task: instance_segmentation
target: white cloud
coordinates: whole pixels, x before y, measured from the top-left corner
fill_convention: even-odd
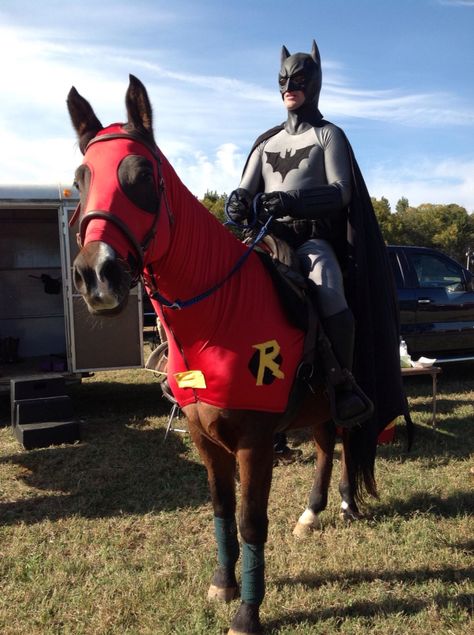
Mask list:
[[[393,166],[375,167],[364,174],[370,194],[378,198],[385,196],[390,202],[394,211],[397,201],[402,197],[406,197],[412,206],[417,206],[424,203],[443,204],[456,203],[466,208],[469,213],[474,213],[474,161],[462,161],[455,158],[449,158],[439,162],[424,160]]]
[[[200,196],[208,189],[228,193],[238,185],[247,150],[257,135],[285,117],[276,86],[269,88],[233,78],[206,74],[197,75],[184,72],[176,59],[164,52],[94,44],[92,40],[82,41],[78,34],[74,40],[37,30],[18,30],[0,26],[0,56],[9,62],[2,66],[2,79],[9,88],[3,92],[0,104],[0,180],[4,183],[35,183],[70,182],[76,165],[81,161],[65,106],[66,95],[72,83],[89,100],[104,124],[123,119],[125,92],[129,71],[140,76],[147,86],[154,109],[156,136],[159,144],[191,191]],[[461,103],[454,95],[431,92],[408,93],[402,90],[362,90],[348,82],[342,65],[329,62],[325,63],[325,76],[321,104],[322,110],[337,121],[348,117],[429,127],[449,120],[450,125],[468,126],[474,124],[474,113],[470,104]],[[394,205],[401,196],[406,196],[414,206],[423,202],[456,202],[474,210],[474,162],[461,162],[454,158],[434,164],[430,161],[402,164],[375,168],[364,173],[373,196],[387,196]],[[156,63],[155,59],[171,60],[175,67]]]
[[[238,187],[245,158],[234,144],[228,143],[217,148],[215,154],[210,156],[197,152],[188,159],[178,158],[174,166],[178,174],[187,187],[197,196],[202,197],[207,190],[214,190],[221,194],[225,193],[229,194],[232,190]]]
[[[30,139],[22,137],[0,126],[0,137],[2,141],[2,152],[0,157],[1,183],[8,184],[53,184],[60,183],[66,185],[72,184],[76,167],[82,162],[82,156],[72,135],[68,138],[55,137]]]

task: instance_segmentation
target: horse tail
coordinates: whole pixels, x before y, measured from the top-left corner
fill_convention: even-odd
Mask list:
[[[354,495],[356,502],[363,503],[366,499],[368,495],[378,499],[378,493],[375,475],[375,463],[377,447],[378,432],[370,424],[362,427],[355,428],[347,432],[348,437],[346,445],[349,455],[347,458],[349,469],[349,478],[351,482]]]

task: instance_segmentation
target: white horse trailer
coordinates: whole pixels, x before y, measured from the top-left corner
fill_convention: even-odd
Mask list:
[[[70,378],[78,378],[92,371],[137,367],[143,366],[143,336],[142,293],[140,285],[131,291],[128,304],[122,314],[114,319],[100,318],[90,315],[82,299],[75,291],[72,279],[72,263],[77,252],[76,236],[77,228],[69,229],[69,223],[78,202],[74,189],[57,186],[0,186],[0,391],[9,391],[11,379],[52,374],[60,374]]]

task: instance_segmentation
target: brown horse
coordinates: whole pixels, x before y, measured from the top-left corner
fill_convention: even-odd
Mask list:
[[[264,548],[268,529],[267,507],[272,477],[274,434],[279,428],[288,393],[278,382],[296,375],[296,365],[284,364],[291,354],[270,337],[247,354],[247,333],[259,343],[261,323],[266,329],[269,313],[276,313],[284,329],[277,338],[290,334],[291,346],[301,353],[303,334],[289,324],[281,309],[269,275],[255,253],[251,253],[224,227],[190,194],[156,145],[152,129],[152,113],[147,92],[139,80],[131,76],[126,98],[128,122],[103,128],[88,102],[72,87],[68,97],[68,108],[85,160],[75,173],[81,201],[79,239],[81,250],[74,263],[74,281],[92,313],[113,314],[123,309],[130,285],[142,275],[174,347],[170,352],[169,375],[189,424],[190,433],[207,470],[215,520],[218,560],[208,597],[227,602],[240,596],[241,602],[228,633],[251,634],[262,633],[258,610],[264,596]],[[327,400],[321,388],[307,391],[287,429],[312,427],[317,453],[317,469],[308,504],[295,527],[295,534],[302,537],[318,526],[317,516],[326,507],[336,435]],[[359,431],[344,431],[340,489],[344,516],[355,519],[359,514],[356,502],[364,491],[376,496],[374,472],[375,447],[365,453],[361,443],[352,443]],[[235,481],[239,469],[241,500],[238,522],[241,544],[237,537]],[[234,569],[241,550],[242,561],[240,594]],[[255,385],[271,399],[253,400]],[[247,287],[258,286],[250,302],[246,299]],[[244,304],[243,315],[235,322],[235,315]],[[254,386],[246,388],[247,375]]]

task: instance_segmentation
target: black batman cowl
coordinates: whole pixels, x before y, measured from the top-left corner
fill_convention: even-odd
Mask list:
[[[289,110],[287,120],[284,125],[285,130],[290,134],[300,134],[312,127],[321,125],[322,117],[318,106],[322,80],[321,62],[318,47],[313,39],[311,54],[301,53],[290,54],[287,48],[283,45],[281,55],[281,66],[279,74],[279,82],[281,95],[288,91],[302,90],[305,96],[305,100],[302,106],[294,110]]]

